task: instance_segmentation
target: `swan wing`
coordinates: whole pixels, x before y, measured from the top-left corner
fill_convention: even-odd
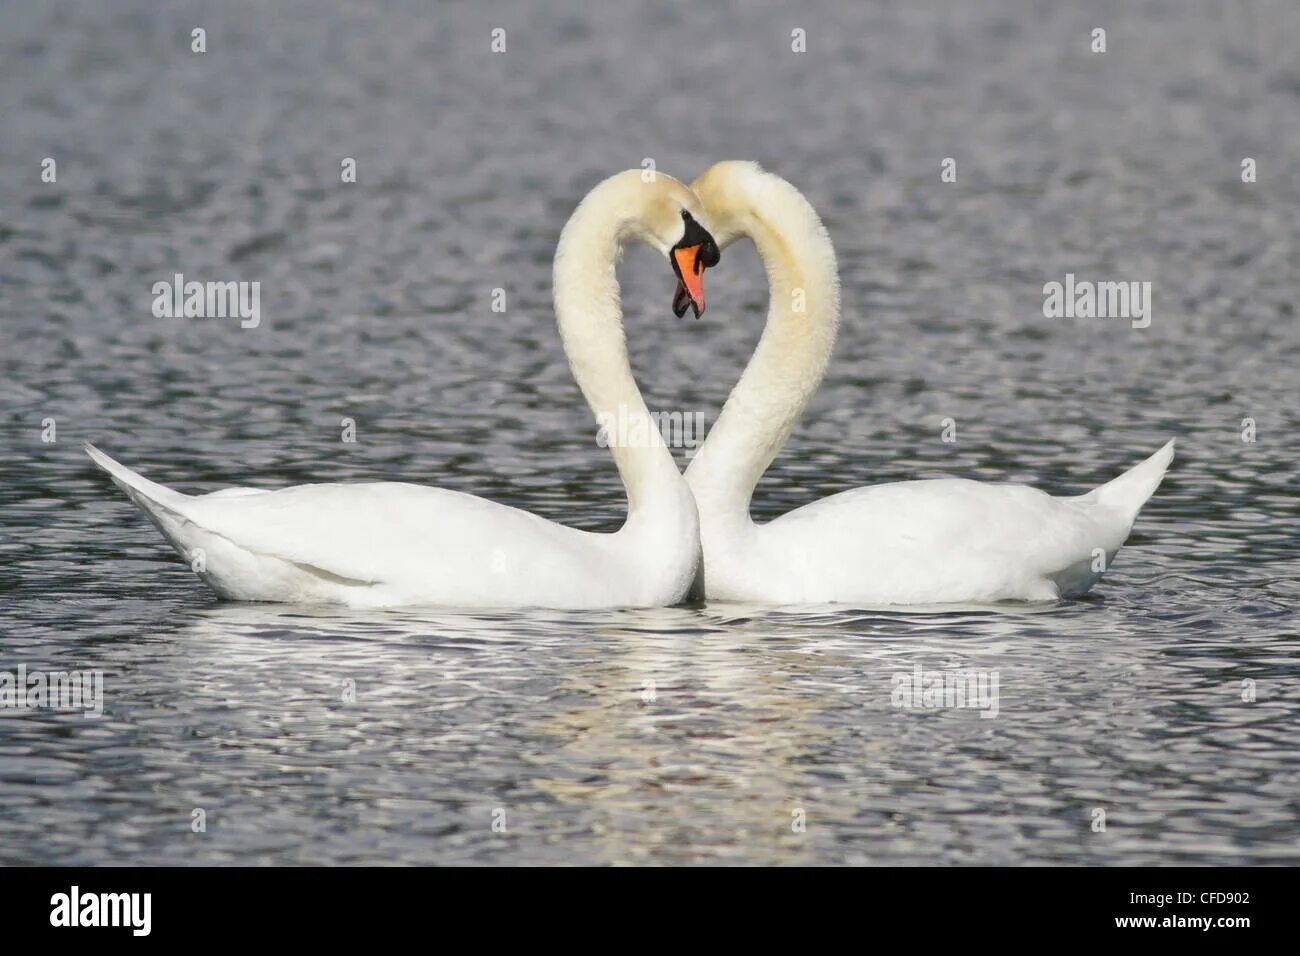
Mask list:
[[[193,498],[184,513],[190,521],[249,550],[320,569],[337,576],[369,584],[392,583],[426,575],[430,568],[465,569],[468,562],[489,571],[494,560],[499,565],[535,560],[538,550],[561,552],[574,543],[577,532],[518,509],[455,491],[400,482],[301,485],[253,495],[207,495]]]
[[[820,599],[914,603],[1056,597],[1041,582],[1111,542],[1083,507],[1025,486],[988,484],[961,479],[938,479],[893,483],[851,490],[802,507],[760,529],[760,536],[779,543],[803,588]]]
[[[855,600],[885,603],[945,603],[954,601],[1045,600],[1082,593],[1098,580],[1126,539],[1138,511],[1160,482],[1173,454],[1172,441],[1144,463],[1086,495],[1070,498],[1054,497],[1026,485],[985,483],[959,478],[899,482],[854,489],[801,507],[756,530],[765,561],[782,570],[784,579],[767,583],[801,592],[800,600]]]
[[[150,481],[91,446],[86,451],[128,494],[177,549],[222,596],[248,600],[335,600],[357,605],[424,602],[473,606],[512,604],[564,605],[602,600],[610,565],[604,536],[568,528],[523,511],[460,492],[401,483],[311,484],[277,490],[231,489],[191,497]]]

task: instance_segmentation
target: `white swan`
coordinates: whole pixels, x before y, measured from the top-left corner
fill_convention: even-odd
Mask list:
[[[635,170],[615,175],[596,186],[580,204],[561,233],[554,264],[554,304],[562,341],[575,378],[597,419],[648,423],[628,430],[639,442],[606,435],[627,493],[627,522],[615,533],[593,533],[562,526],[532,514],[460,492],[400,483],[312,484],[271,491],[241,488],[192,497],[150,482],[88,444],[85,451],[122,488],[213,589],[229,599],[379,606],[414,604],[471,607],[528,606],[574,608],[671,605],[684,598],[701,560],[695,503],[665,444],[643,439],[651,430],[649,415],[630,368],[623,332],[616,264],[627,239],[640,239],[668,256],[680,283],[674,309],[703,308],[702,268],[717,262],[717,248],[703,225],[703,206],[685,185],[661,173],[649,183]]]
[[[793,185],[749,162],[726,162],[715,165],[691,185],[708,211],[720,248],[744,235],[753,239],[768,274],[771,300],[766,325],[756,351],[685,475],[699,506],[704,557],[703,592],[710,599],[781,603],[933,604],[1011,600],[1042,601],[1081,594],[1093,585],[1126,539],[1139,510],[1159,484],[1174,453],[1172,440],[1145,462],[1082,497],[1058,498],[1026,486],[957,479],[907,481],[854,489],[805,505],[764,525],[755,524],[748,513],[754,487],[783,444],[823,376],[835,340],[839,309],[838,279],[833,245],[815,210]]]

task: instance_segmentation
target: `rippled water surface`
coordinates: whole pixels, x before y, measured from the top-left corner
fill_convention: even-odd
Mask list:
[[[902,4],[145,3],[8,4],[0,14],[0,457],[0,669],[102,669],[104,716],[0,710],[0,863],[1300,863],[1300,706],[1296,286],[1300,196],[1300,12],[1292,2]],[[1112,572],[1088,599],[1051,606],[902,610],[709,606],[599,613],[354,612],[218,602],[78,449],[89,439],[153,478],[189,491],[318,480],[399,479],[465,489],[592,530],[618,526],[621,488],[565,365],[549,311],[549,265],[559,227],[592,183],[646,158],[688,180],[717,158],[756,158],[801,187],[823,214],[840,255],[845,323],[828,378],[754,501],[760,518],[861,483],[951,474],[1079,493],[1178,437],[1178,457]],[[767,288],[750,245],[725,254],[702,322],[674,321],[663,262],[632,249],[621,272],[633,360],[651,407],[715,414],[759,335]],[[151,285],[173,275],[262,282],[262,324],[153,318]],[[1042,285],[1065,274],[1154,283],[1153,323],[1043,318]],[[999,713],[893,707],[894,676],[917,668],[996,672]],[[341,158],[357,158],[359,182],[339,183]],[[1089,53],[1090,30],[1107,28],[1108,53]],[[507,53],[489,53],[491,28],[506,28]],[[942,158],[958,160],[958,182],[939,183]],[[207,29],[207,54],[189,52],[193,27]],[[58,183],[40,182],[45,156],[57,158]],[[1241,183],[1242,157],[1257,160],[1258,182]],[[340,442],[341,419],[355,419],[358,441]],[[792,29],[806,30],[808,52],[790,52]],[[956,421],[957,442],[940,441],[942,419]]]

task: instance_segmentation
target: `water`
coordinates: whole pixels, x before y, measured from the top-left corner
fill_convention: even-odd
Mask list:
[[[1087,11],[1052,3],[738,4],[449,4],[143,3],[6,6],[0,36],[0,440],[0,670],[102,668],[107,702],[100,720],[42,710],[0,715],[0,863],[1231,863],[1300,861],[1300,695],[1295,294],[1300,92],[1294,3],[1101,3]],[[755,499],[760,519],[859,483],[953,474],[1079,493],[1178,437],[1178,458],[1112,572],[1090,598],[1055,606],[908,610],[699,607],[592,613],[353,612],[217,602],[78,449],[87,438],[153,478],[192,491],[315,480],[402,479],[471,491],[592,530],[618,526],[621,488],[563,362],[549,308],[549,261],[560,226],[587,187],[647,157],[688,180],[717,158],[755,158],[797,183],[822,211],[841,256],[846,321],[828,379]],[[767,291],[751,246],[727,250],[700,323],[671,318],[672,279],[652,252],[632,250],[622,272],[633,360],[651,407],[715,414],[758,337]],[[243,331],[234,319],[155,320],[150,287],[173,275],[262,282],[262,326]],[[1042,285],[1065,276],[1154,282],[1153,324],[1043,318]],[[892,707],[893,676],[916,668],[996,671],[999,715]],[[1095,25],[1108,28],[1108,53],[1087,51]],[[42,157],[58,158],[58,184],[40,183]],[[189,53],[189,30],[206,27],[208,53]],[[939,183],[939,161],[957,158],[958,183]],[[495,26],[507,28],[507,53],[487,53]],[[338,182],[346,156],[358,159],[359,183]],[[1244,156],[1257,158],[1259,182],[1239,181]],[[807,30],[808,53],[788,52],[793,28]],[[358,442],[341,443],[341,419],[355,419]],[[491,312],[492,289],[506,289],[508,311]],[[940,441],[943,418],[957,422],[957,443]]]

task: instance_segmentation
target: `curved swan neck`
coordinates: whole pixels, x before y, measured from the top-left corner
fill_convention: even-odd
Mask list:
[[[623,174],[604,181],[589,193],[572,215],[561,234],[554,263],[554,304],[563,346],[573,374],[599,425],[622,422],[626,427],[606,433],[606,440],[615,460],[629,500],[629,517],[652,501],[675,497],[684,489],[677,466],[653,424],[630,367],[623,328],[620,288],[615,271],[625,239],[644,235],[640,221],[647,186],[634,175]]]
[[[780,178],[750,166],[727,191],[726,202],[733,207],[734,234],[748,235],[755,243],[769,280],[770,302],[765,328],[756,350],[704,443],[686,472],[704,522],[747,520],[753,489],[779,451],[823,378],[835,342],[839,311],[839,282],[833,245],[815,210],[797,189]]]

